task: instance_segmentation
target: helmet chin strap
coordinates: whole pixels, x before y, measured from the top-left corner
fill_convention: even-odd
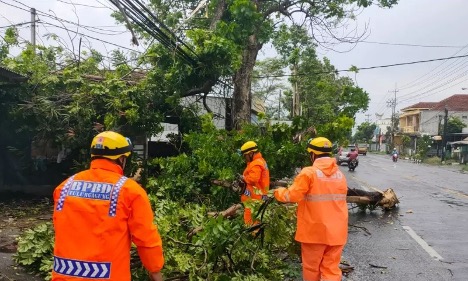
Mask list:
[[[127,158],[124,156],[119,157],[117,160],[116,158],[117,162],[116,160],[117,164],[122,168],[123,171],[125,169]]]
[[[310,158],[312,165],[316,159],[316,155],[312,152],[313,153],[309,153]]]

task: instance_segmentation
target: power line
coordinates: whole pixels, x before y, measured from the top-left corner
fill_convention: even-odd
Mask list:
[[[42,24],[48,25],[65,30],[72,33],[79,35],[96,40],[104,43],[118,47],[124,49],[132,51],[139,53],[143,53],[142,52],[137,50],[122,46],[105,40],[95,37],[83,33],[68,29],[68,28],[54,24],[48,22],[44,22],[43,20]]]
[[[173,52],[192,66],[196,66],[198,63],[198,56],[196,52],[179,38],[142,3],[138,0],[108,0],[114,5],[127,17],[133,20],[133,22],[154,38],[158,40],[162,45]]]
[[[100,4],[104,6],[96,6],[90,5],[79,3],[74,3],[70,1],[71,2],[68,2],[61,0],[57,0],[57,1],[68,5],[79,6],[94,8],[103,9],[110,9],[109,7],[105,6],[101,3]]]
[[[431,48],[463,48],[464,46],[443,45],[423,45],[419,44],[401,43],[394,43],[384,42],[370,41],[362,40],[364,41],[359,41],[359,42],[371,44],[387,45],[398,46],[416,47]]]
[[[48,17],[63,23],[63,22],[71,24],[85,29],[92,32],[96,32],[95,30],[105,31],[110,32],[119,33],[122,31],[118,31],[101,28],[97,26],[93,26],[80,24],[72,21],[61,18],[56,16],[36,9],[37,13],[41,15],[42,16]],[[5,1],[1,0],[0,1],[1,2],[12,7],[25,11],[29,13],[32,7],[29,6],[16,0],[11,0],[26,7],[28,8],[22,8],[12,4],[4,2]],[[112,26],[108,26],[106,27],[110,27]]]
[[[31,24],[31,22],[23,22],[21,23],[13,24],[5,26],[0,26],[0,28],[8,28],[13,27],[20,26],[28,24]]]
[[[401,86],[400,89],[404,90],[405,89],[414,87],[417,83],[421,83],[416,81],[418,81],[427,76],[432,72],[434,71],[446,63],[448,61],[444,61],[438,65],[425,74],[419,77],[412,81]],[[443,68],[434,74],[422,80],[422,81],[426,81],[431,79],[449,66],[453,64],[453,62],[447,66],[444,68]],[[458,55],[461,51],[467,47],[468,47],[468,44],[453,54],[451,55],[454,56]]]
[[[432,91],[440,88],[448,84],[465,76],[468,72],[468,71],[465,70],[464,72],[456,74],[460,71],[464,70],[464,66],[468,64],[468,60],[466,61],[462,61],[455,65],[453,66],[457,66],[457,67],[448,72],[443,76],[437,79],[437,80],[409,93],[400,96],[400,98],[405,97],[405,98],[409,98],[418,97],[423,95],[423,93],[419,93],[422,91],[429,88],[426,92]],[[449,79],[450,78],[452,79],[445,81],[447,82],[442,83],[444,80]],[[429,87],[433,86],[434,84],[435,86],[431,88]]]
[[[357,68],[357,70],[366,70],[391,67],[408,65],[424,63],[436,61],[448,60],[453,59],[468,57],[468,53],[464,55],[458,56],[453,56],[426,60],[422,60],[409,62],[398,63],[385,65],[372,66],[368,67]],[[289,74],[275,75],[255,76],[252,78],[271,78],[302,76],[307,76],[313,74],[326,74],[336,72],[353,72],[356,70],[346,69],[341,69],[343,70],[338,70],[326,71],[307,73]]]

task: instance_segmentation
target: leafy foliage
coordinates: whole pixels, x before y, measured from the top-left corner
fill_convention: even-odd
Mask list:
[[[300,264],[298,258],[299,248],[293,239],[295,228],[295,206],[275,203],[270,203],[264,212],[259,212],[262,202],[252,202],[246,203],[265,227],[257,236],[245,226],[241,215],[231,219],[225,219],[218,215],[208,215],[208,211],[219,211],[239,202],[240,195],[224,187],[215,186],[211,183],[212,179],[233,180],[236,173],[242,172],[245,165],[236,151],[246,140],[255,140],[268,162],[272,178],[279,178],[292,175],[295,168],[304,164],[305,156],[304,143],[291,144],[292,135],[298,130],[284,125],[267,125],[264,129],[256,126],[247,126],[240,132],[230,132],[215,129],[212,125],[212,120],[207,115],[203,122],[201,131],[188,134],[184,137],[183,153],[175,157],[152,160],[148,185],[149,197],[156,215],[155,220],[163,239],[166,263],[164,273],[168,278],[179,277],[185,280],[295,280],[300,272]],[[53,234],[50,225],[26,231],[21,238],[17,262],[36,272],[48,273],[51,269],[50,259]],[[147,277],[141,264],[133,262],[133,280],[146,280]]]
[[[448,134],[453,133],[459,133],[463,131],[461,130],[467,126],[458,116],[452,116],[448,119],[447,128],[447,132]]]
[[[50,276],[53,263],[53,253],[54,235],[52,225],[51,223],[44,223],[36,226],[35,228],[26,230],[18,239],[18,247],[17,252],[14,258],[16,263],[24,266],[34,273],[39,273],[47,278],[45,279],[50,281],[51,275]]]
[[[377,128],[377,124],[366,122],[362,122],[357,128],[357,130],[353,138],[356,141],[354,142],[358,142],[362,141],[367,142],[371,140],[374,134],[375,129]]]

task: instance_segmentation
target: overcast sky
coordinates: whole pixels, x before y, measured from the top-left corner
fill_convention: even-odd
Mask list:
[[[372,42],[446,47],[432,47],[387,45],[361,42],[351,50],[352,45],[343,44],[334,48],[340,51],[350,50],[350,52],[340,53],[319,48],[318,53],[329,58],[336,69],[348,69],[353,65],[359,68],[441,58],[453,56],[468,55],[468,0],[400,0],[399,4],[392,9],[368,8],[359,15],[357,21],[360,27],[368,24],[369,32],[365,41]],[[342,75],[348,75],[369,93],[371,100],[368,111],[357,116],[357,124],[368,118],[373,121],[377,112],[389,118],[391,111],[387,106],[387,100],[394,96],[393,89],[397,89],[397,110],[421,101],[438,101],[455,94],[468,94],[468,90],[461,90],[468,87],[468,57],[463,58],[402,66],[362,70],[356,75],[343,72]],[[75,5],[80,24],[102,28],[101,32],[114,34],[112,35],[99,34],[80,27],[79,32],[93,37],[144,52],[144,48],[130,45],[130,35],[123,26],[118,26],[110,15],[111,10],[103,6],[114,7],[106,0],[72,0],[76,4],[92,5],[100,9]],[[30,21],[29,6],[46,13],[75,22],[77,21],[72,5],[63,3],[70,0],[0,0],[0,35],[5,30],[4,26]],[[55,20],[38,12],[38,17],[42,21],[38,26],[37,43],[48,42],[45,36],[48,33],[55,33],[63,37],[68,46],[70,41],[61,24]],[[104,53],[117,47],[89,38],[82,41],[85,46],[90,45]],[[25,40],[30,40],[30,26],[19,26],[21,37]],[[77,28],[71,24],[63,23],[68,28]],[[79,35],[73,40],[78,46]]]

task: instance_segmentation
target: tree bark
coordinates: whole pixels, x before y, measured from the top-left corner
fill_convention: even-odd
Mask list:
[[[247,45],[242,54],[242,62],[240,67],[234,75],[234,88],[233,97],[234,101],[233,106],[233,124],[236,129],[240,129],[241,125],[245,123],[250,123],[251,103],[251,83],[252,75],[258,53],[262,46],[259,42],[255,34],[250,36],[249,36]]]
[[[354,189],[348,188],[346,203],[352,203],[370,205],[379,206],[385,209],[389,209],[394,208],[399,201],[394,191],[390,188],[383,191],[367,191],[358,189]],[[231,182],[219,180],[212,180],[211,182],[215,185],[222,186],[231,190],[238,193],[242,190],[239,185],[238,181]],[[275,181],[271,181],[270,188],[287,187],[291,184],[290,181],[279,180]]]

